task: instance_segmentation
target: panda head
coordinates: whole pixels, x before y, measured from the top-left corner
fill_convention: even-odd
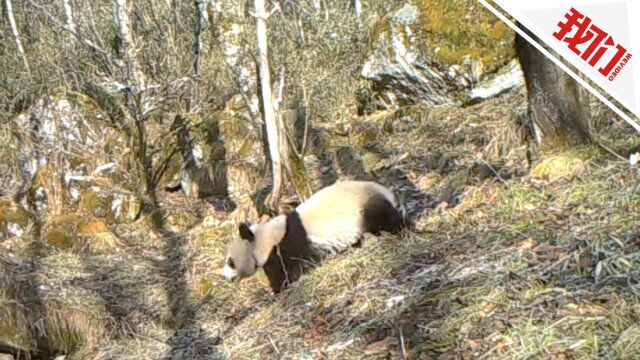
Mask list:
[[[241,223],[238,228],[239,236],[234,238],[228,246],[224,265],[221,274],[228,279],[245,278],[253,275],[258,267],[262,267],[267,261],[274,247],[281,241],[285,234],[286,220],[285,216],[279,216],[263,224],[251,224],[247,222]]]

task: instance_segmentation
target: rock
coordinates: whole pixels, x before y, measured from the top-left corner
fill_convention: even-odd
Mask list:
[[[429,105],[446,104],[454,102],[445,74],[432,66],[419,48],[417,40],[411,27],[417,23],[418,15],[418,10],[415,6],[407,4],[378,26],[378,31],[373,34],[372,39],[373,43],[372,50],[361,71],[361,76],[375,83],[376,90],[380,93],[387,104],[399,105],[421,103]]]
[[[19,150],[13,161],[19,165],[17,170],[21,175],[23,185],[21,191],[17,196],[23,206],[43,218],[51,214],[74,213],[80,200],[80,195],[92,186],[107,188],[126,187],[129,176],[126,172],[129,151],[124,135],[112,125],[104,114],[84,95],[70,91],[60,90],[49,96],[39,99],[32,108],[14,118],[11,124],[16,130],[18,136],[15,136]]]
[[[252,122],[240,117],[240,113],[230,108],[216,115],[220,117],[219,123],[221,135],[225,148],[226,177],[228,184],[228,196],[235,205],[235,209],[231,215],[232,219],[239,221],[249,220],[257,221],[266,208],[263,207],[267,189],[270,185],[270,176],[268,176],[268,165],[266,161],[264,144],[261,137],[261,129]]]
[[[109,232],[99,232],[101,233],[96,233],[89,239],[88,243],[91,249],[95,251],[104,252],[108,252],[117,249],[118,241],[117,237],[113,233]]]
[[[138,219],[142,209],[142,201],[134,194],[117,190],[103,190],[98,187],[92,187],[80,194],[80,200],[78,204],[77,213],[82,215],[89,216],[105,220],[109,223],[130,223]]]
[[[471,90],[468,95],[469,102],[474,103],[502,94],[514,88],[524,86],[524,79],[522,71],[519,64],[515,58],[495,75],[487,79],[472,89]]]
[[[43,238],[45,242],[49,245],[59,249],[66,250],[70,249],[77,245],[77,239],[72,235],[60,230],[51,230],[45,234]]]
[[[227,189],[226,164],[225,159],[227,150],[219,128],[218,121],[212,118],[201,119],[197,116],[187,119],[177,115],[172,126],[177,134],[181,153],[174,155],[168,165],[168,169],[159,184],[166,189],[181,188],[186,195],[196,198],[204,198],[213,196],[224,197],[228,196]]]
[[[21,205],[11,201],[5,200],[0,200],[0,240],[11,237],[21,237],[28,228],[31,222],[29,214]]]
[[[94,218],[76,215],[58,215],[48,218],[44,226],[44,234],[43,239],[49,245],[62,250],[77,249],[82,247],[87,243],[93,250],[104,251],[113,250],[118,242],[117,238],[113,234],[109,232],[106,224],[101,220]]]
[[[107,232],[107,228],[105,223],[97,219],[91,219],[89,220],[78,224],[76,232],[80,235],[92,235]]]
[[[425,0],[405,5],[390,16],[380,21],[374,26],[370,36],[372,43],[361,73],[364,78],[373,81],[379,94],[380,107],[393,107],[406,104],[421,104],[430,105],[459,103],[470,89],[490,74],[494,73],[514,58],[513,41],[513,34],[507,26],[481,6],[469,4],[463,1],[451,1]],[[477,91],[473,96],[484,95],[482,91]]]

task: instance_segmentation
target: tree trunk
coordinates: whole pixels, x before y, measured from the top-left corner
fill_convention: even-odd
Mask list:
[[[153,179],[153,170],[150,158],[147,153],[147,133],[144,121],[144,109],[148,107],[145,94],[146,86],[146,78],[136,54],[130,19],[127,7],[127,0],[116,0],[115,12],[115,18],[122,41],[122,59],[127,70],[126,78],[126,82],[129,88],[127,92],[129,99],[129,107],[130,113],[127,117],[127,122],[132,123],[131,129],[135,129],[129,140],[135,161],[134,167],[139,189],[142,194],[149,194],[154,191],[155,185]]]
[[[120,36],[122,40],[122,45],[124,61],[128,70],[127,78],[134,94],[138,97],[144,91],[146,83],[145,77],[136,55],[135,46],[132,33],[130,17],[129,17],[126,0],[116,0],[115,14]]]
[[[26,71],[29,76],[31,76],[31,72],[28,60],[24,49],[21,40],[20,36],[14,16],[13,11],[12,4],[11,0],[5,0],[5,8],[9,25],[11,29],[18,52],[23,62]]]
[[[208,13],[207,13],[205,0],[195,0],[196,14],[196,22],[194,32],[194,58],[192,68],[192,76],[193,80],[192,91],[192,95],[189,106],[189,111],[198,106],[199,98],[197,80],[199,72],[200,58],[202,51],[202,42],[201,37],[203,30],[207,25],[208,19]]]
[[[283,164],[282,160],[287,158],[280,152],[284,139],[280,138],[281,133],[279,129],[274,108],[271,84],[270,71],[268,61],[268,48],[266,20],[268,15],[265,10],[265,0],[255,0],[254,2],[257,25],[257,37],[259,54],[258,58],[259,62],[259,72],[262,97],[264,122],[266,126],[267,138],[271,163],[273,181],[273,185],[271,195],[270,206],[273,210],[281,196],[283,181]]]
[[[258,86],[256,82],[255,70],[255,66],[245,48],[243,34],[245,11],[244,2],[235,2],[216,0],[210,0],[213,18],[210,22],[225,25],[217,27],[215,33],[218,37],[221,44],[221,49],[225,56],[225,61],[231,71],[233,78],[246,106],[250,117],[254,120],[256,124],[260,124],[259,117],[259,112],[260,106],[257,91]]]
[[[525,39],[516,34],[515,43],[516,53],[524,74],[527,92],[528,106],[528,114],[533,139],[542,150],[550,150],[568,145],[587,142],[591,139],[588,127],[588,112],[583,108],[588,105],[580,103],[579,87],[578,83],[539,51]],[[518,24],[531,38],[541,44],[540,40],[522,26]]]

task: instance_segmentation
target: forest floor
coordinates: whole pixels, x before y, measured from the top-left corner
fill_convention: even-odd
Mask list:
[[[325,262],[283,293],[273,296],[263,273],[238,283],[226,282],[217,274],[223,263],[226,240],[235,233],[236,225],[212,210],[206,220],[186,230],[155,230],[148,219],[129,225],[118,225],[103,249],[89,248],[49,251],[34,263],[14,254],[0,258],[16,278],[32,276],[42,284],[38,291],[48,304],[65,303],[64,307],[48,306],[49,318],[83,317],[83,327],[48,335],[62,342],[81,335],[89,345],[70,358],[123,359],[263,359],[403,359],[631,359],[640,358],[640,172],[595,145],[576,147],[544,156],[527,163],[526,146],[518,142],[517,114],[524,109],[524,93],[515,91],[470,107],[426,109],[412,107],[359,119],[354,125],[365,140],[363,162],[389,163],[376,172],[382,182],[393,188],[415,221],[415,228],[396,236],[368,237],[361,248],[354,248]],[[596,137],[624,156],[640,143],[629,125],[614,123],[598,132]],[[187,211],[191,205],[166,196],[161,202],[175,211]]]

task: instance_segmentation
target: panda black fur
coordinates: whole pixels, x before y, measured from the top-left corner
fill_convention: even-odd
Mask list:
[[[382,231],[393,233],[398,232],[403,226],[403,220],[392,192],[384,186],[368,181],[340,181],[317,192],[287,215],[280,215],[263,224],[253,225],[245,223],[239,225],[240,237],[233,239],[227,251],[227,255],[222,273],[227,278],[247,277],[253,275],[258,267],[263,267],[275,294],[279,292],[288,285],[298,280],[304,271],[317,265],[325,255],[342,252],[352,246],[359,244],[364,233],[371,233],[377,235]]]

